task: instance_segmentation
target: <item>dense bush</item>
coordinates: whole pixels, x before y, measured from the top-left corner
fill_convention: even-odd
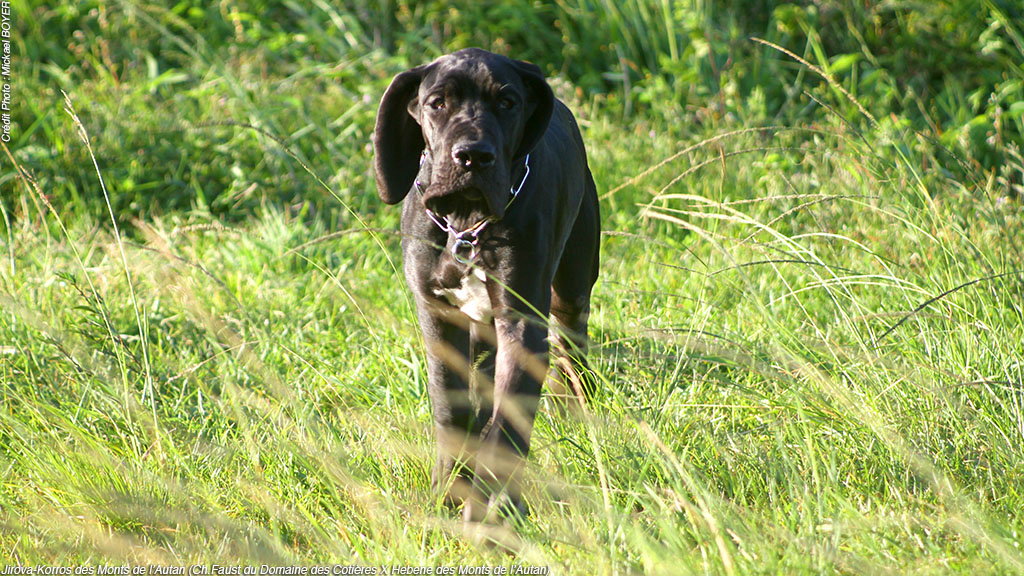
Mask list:
[[[75,98],[107,174],[118,212],[126,215],[192,208],[239,215],[268,201],[334,213],[337,203],[301,171],[292,154],[323,177],[335,192],[358,204],[369,187],[366,144],[377,99],[393,72],[453,49],[476,44],[536,62],[630,124],[643,124],[680,137],[702,136],[735,126],[816,123],[836,112],[861,130],[882,130],[886,137],[935,158],[949,170],[991,172],[1009,187],[1020,183],[1019,170],[1007,168],[1007,155],[1017,155],[1024,130],[1024,40],[1020,28],[1022,6],[1007,0],[956,0],[912,5],[866,2],[674,2],[590,0],[479,2],[467,0],[283,3],[253,0],[213,3],[184,0],[172,5],[96,1],[20,6],[19,91],[42,97],[24,100],[14,114],[18,138],[13,147],[20,163],[41,176],[44,189],[95,209],[87,191],[95,179],[82,147],[64,145],[76,137],[66,123],[59,88]]]

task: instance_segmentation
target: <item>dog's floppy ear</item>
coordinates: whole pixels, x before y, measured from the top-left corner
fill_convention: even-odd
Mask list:
[[[539,67],[531,63],[520,61],[513,61],[528,91],[528,102],[527,109],[529,113],[515,158],[521,158],[530,152],[540,140],[547,130],[554,107],[554,96],[552,90],[545,80]]]
[[[410,112],[410,102],[416,98],[421,81],[433,65],[424,65],[398,74],[392,81],[382,98],[377,115],[373,137],[374,155],[374,168],[378,194],[382,201],[388,204],[395,204],[403,200],[412,186],[418,172],[420,155],[425,145],[421,127]]]

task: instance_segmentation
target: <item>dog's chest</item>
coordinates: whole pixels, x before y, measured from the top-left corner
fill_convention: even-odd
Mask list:
[[[492,307],[486,284],[486,274],[480,268],[472,268],[467,274],[462,277],[460,282],[457,286],[450,288],[438,288],[434,290],[435,295],[446,300],[450,304],[457,308],[472,319],[479,322],[489,322],[493,315]]]

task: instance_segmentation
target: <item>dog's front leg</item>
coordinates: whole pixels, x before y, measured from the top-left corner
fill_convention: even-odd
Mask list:
[[[493,396],[489,418],[481,432],[480,445],[475,462],[475,483],[471,498],[465,502],[464,519],[476,522],[492,522],[501,517],[525,513],[521,495],[521,473],[527,456],[542,385],[547,369],[548,346],[545,329],[538,318],[517,316],[495,318],[496,351]]]
[[[446,504],[456,507],[462,504],[469,495],[472,483],[471,452],[483,424],[478,417],[478,405],[470,388],[470,365],[467,359],[469,348],[469,333],[467,324],[455,311],[438,302],[421,302],[419,306],[419,319],[427,354],[428,376],[428,391],[431,402],[437,445],[437,458],[432,474],[432,483],[436,492],[443,492]]]

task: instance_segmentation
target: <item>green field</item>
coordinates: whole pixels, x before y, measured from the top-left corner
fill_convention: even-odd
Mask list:
[[[1021,574],[1024,566],[1024,7],[1011,0],[944,0],[932,3],[605,0],[336,2],[65,0],[10,3],[10,136],[0,158],[0,566],[229,565],[547,566],[552,574]],[[400,264],[398,209],[383,206],[375,195],[369,142],[379,98],[396,72],[473,44],[535,62],[580,120],[602,205],[602,260],[591,316],[592,363],[601,385],[585,411],[547,395],[540,408],[527,477],[531,517],[499,536],[508,548],[481,547],[429,488],[433,446],[423,346]]]

